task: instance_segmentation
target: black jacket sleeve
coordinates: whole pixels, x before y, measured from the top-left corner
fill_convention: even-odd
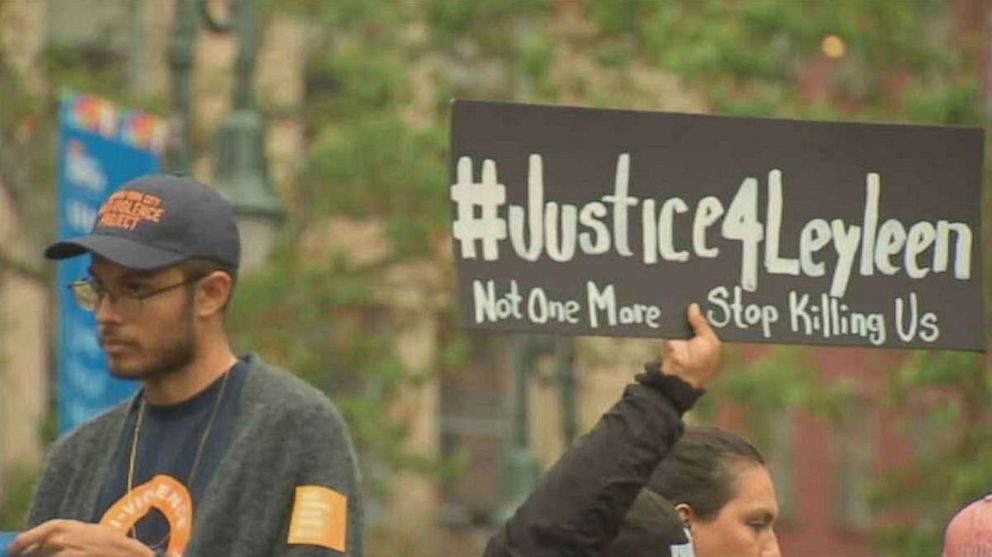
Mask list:
[[[597,556],[616,534],[628,509],[657,466],[684,431],[681,416],[704,393],[673,376],[661,375],[657,361],[645,366],[645,373],[636,376],[637,382],[626,387],[622,399],[605,414],[591,431],[579,439],[546,474],[532,493],[514,515],[489,541],[483,555],[489,557]]]

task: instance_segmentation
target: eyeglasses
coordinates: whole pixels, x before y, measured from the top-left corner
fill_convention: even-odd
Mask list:
[[[184,281],[149,291],[144,291],[140,288],[132,288],[124,291],[112,290],[90,278],[79,279],[67,286],[74,296],[76,303],[83,309],[92,312],[96,310],[104,299],[108,298],[118,312],[125,317],[132,317],[141,313],[142,304],[144,300],[188,284],[193,283],[205,277],[201,275],[188,278]]]

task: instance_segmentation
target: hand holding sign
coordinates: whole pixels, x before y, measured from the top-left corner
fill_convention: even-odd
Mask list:
[[[715,332],[702,314],[698,304],[692,303],[687,310],[689,322],[693,329],[694,335],[690,340],[661,340],[661,369],[664,374],[674,375],[698,389],[713,379],[719,370],[721,343]]]

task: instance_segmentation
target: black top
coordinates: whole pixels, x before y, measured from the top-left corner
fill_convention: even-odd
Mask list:
[[[680,416],[704,393],[676,377],[661,374],[659,363],[645,364],[645,372],[636,377],[638,383],[627,386],[621,400],[606,413],[591,431],[579,439],[544,476],[530,496],[509,521],[489,540],[483,557],[508,557],[513,556],[544,557],[568,555],[574,557],[651,557],[692,555],[691,547],[676,513],[664,499],[644,488],[653,472],[685,430]]]
[[[168,476],[185,486],[191,499],[191,509],[194,513],[197,505],[230,443],[240,391],[249,367],[246,362],[240,361],[231,368],[225,387],[223,377],[219,378],[204,390],[186,401],[170,405],[154,405],[146,403],[137,447],[132,489],[136,489],[160,475]],[[107,510],[126,495],[131,453],[141,398],[139,394],[128,415],[119,442],[99,496],[93,522],[99,522]],[[170,528],[165,516],[154,508],[136,523],[134,531],[138,540],[155,549],[163,547],[169,536]],[[195,458],[216,404],[215,414],[204,444],[200,460],[190,483]],[[223,389],[223,399],[217,401]]]

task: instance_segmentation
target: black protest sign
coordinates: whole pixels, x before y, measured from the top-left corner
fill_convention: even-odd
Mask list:
[[[451,126],[451,189],[454,255],[457,265],[462,326],[497,330],[609,336],[687,337],[685,307],[696,300],[724,340],[734,341],[984,350],[984,314],[981,289],[980,233],[981,129],[815,122],[454,101]]]

